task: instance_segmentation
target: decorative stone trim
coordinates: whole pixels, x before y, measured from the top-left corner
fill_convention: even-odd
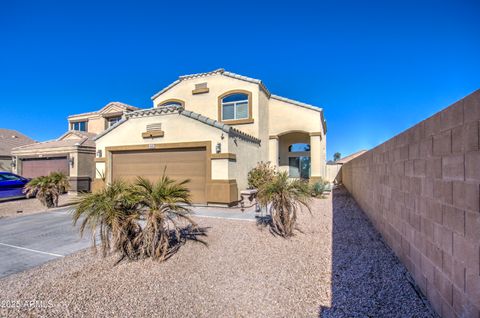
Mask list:
[[[208,93],[209,92],[209,88],[199,88],[192,90],[192,93],[193,95],[200,94]]]
[[[147,131],[142,133],[142,138],[149,138],[164,137],[164,131],[160,130],[156,130],[152,131]]]
[[[216,154],[212,154],[211,157],[212,160],[219,159],[226,159],[236,161],[236,154],[232,153],[214,153]]]

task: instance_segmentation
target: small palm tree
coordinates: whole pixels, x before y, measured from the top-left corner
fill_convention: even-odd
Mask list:
[[[58,202],[60,194],[64,193],[69,187],[68,177],[64,174],[60,172],[53,172],[48,176],[41,176],[33,179],[29,181],[25,187],[25,193],[27,197],[35,196],[39,199],[42,204],[48,208],[58,206]]]
[[[141,234],[141,227],[138,222],[140,218],[140,213],[137,198],[132,194],[130,185],[120,181],[116,181],[107,187],[94,193],[90,193],[82,195],[77,202],[73,217],[74,225],[81,220],[80,232],[83,237],[85,229],[89,229],[92,234],[92,239],[93,245],[96,251],[96,237],[98,231],[101,242],[101,248],[103,256],[113,249],[116,252],[120,252],[121,256],[119,261],[126,257],[130,259],[137,259]]]
[[[260,204],[268,208],[271,216],[271,228],[273,232],[284,237],[291,237],[295,228],[298,212],[302,206],[306,207],[310,213],[309,199],[310,201],[310,188],[307,181],[297,179],[289,180],[287,172],[279,172],[271,181],[266,183],[260,188],[257,196]]]
[[[144,209],[146,223],[142,233],[142,245],[141,252],[144,257],[151,257],[154,259],[165,260],[169,252],[170,240],[172,233],[178,239],[185,222],[196,228],[196,223],[188,216],[191,212],[189,208],[191,204],[190,197],[190,190],[185,186],[190,180],[178,182],[170,178],[164,174],[158,182],[154,183],[142,177],[138,178],[133,191],[139,203]]]
[[[52,181],[58,189],[59,194],[62,194],[66,192],[69,188],[70,187],[69,180],[68,176],[62,172],[53,172],[48,176],[50,177]],[[59,196],[55,196],[55,206],[58,206],[58,200]]]

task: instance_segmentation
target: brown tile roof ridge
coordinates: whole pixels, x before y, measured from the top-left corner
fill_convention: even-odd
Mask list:
[[[10,156],[12,149],[17,147],[35,143],[34,140],[21,133],[16,130],[12,129],[0,128],[0,155],[5,156]]]

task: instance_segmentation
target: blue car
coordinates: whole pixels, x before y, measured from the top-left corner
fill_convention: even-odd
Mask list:
[[[0,199],[10,198],[17,197],[25,197],[24,192],[23,194],[24,186],[31,180],[14,174],[9,172],[0,172]]]

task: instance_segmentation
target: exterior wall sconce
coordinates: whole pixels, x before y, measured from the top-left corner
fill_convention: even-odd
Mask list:
[[[17,158],[13,157],[12,158],[11,164],[10,164],[12,168],[15,168],[16,166],[16,159]]]
[[[96,156],[99,158],[103,157],[102,156],[102,150],[100,149],[96,151]]]
[[[72,168],[74,167],[74,157],[70,157],[69,160],[69,162]]]
[[[221,143],[217,143],[216,146],[216,153],[221,153]]]

